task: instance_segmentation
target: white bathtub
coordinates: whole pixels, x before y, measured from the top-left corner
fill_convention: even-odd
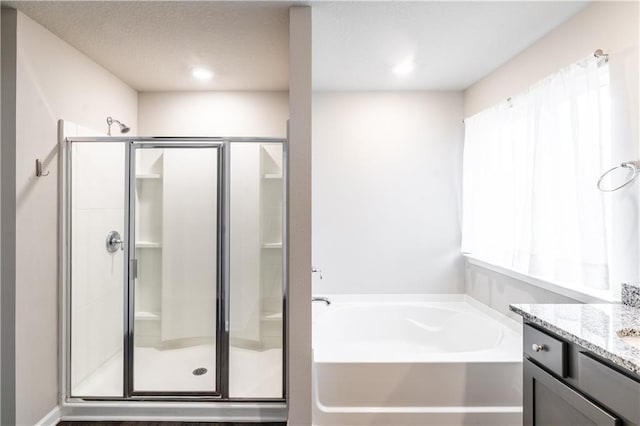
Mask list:
[[[438,425],[520,425],[522,421],[522,368],[521,325],[464,295],[324,295],[332,301],[330,307],[318,302],[314,303],[313,336],[314,368],[314,403],[313,423],[318,426],[359,425]]]

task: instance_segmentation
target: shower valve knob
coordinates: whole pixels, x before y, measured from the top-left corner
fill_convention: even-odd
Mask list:
[[[107,235],[105,243],[106,243],[106,250],[110,253],[115,253],[119,248],[124,251],[124,241],[122,241],[120,234],[116,231],[110,231]]]

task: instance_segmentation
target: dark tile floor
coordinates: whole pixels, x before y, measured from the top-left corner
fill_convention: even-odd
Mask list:
[[[286,423],[276,422],[278,423],[218,423],[196,422],[86,422],[80,421],[76,422],[65,421],[58,423],[58,426],[286,426]]]

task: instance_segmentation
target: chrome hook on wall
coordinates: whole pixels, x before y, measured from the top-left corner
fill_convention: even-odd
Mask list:
[[[35,171],[36,177],[41,177],[48,176],[50,172],[48,171],[45,173],[43,173],[43,162],[41,161],[42,160],[36,159],[36,173]]]

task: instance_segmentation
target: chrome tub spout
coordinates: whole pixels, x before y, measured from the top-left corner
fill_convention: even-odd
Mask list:
[[[326,297],[312,297],[312,302],[321,302],[326,303],[327,307],[328,306],[331,304],[330,300]]]

